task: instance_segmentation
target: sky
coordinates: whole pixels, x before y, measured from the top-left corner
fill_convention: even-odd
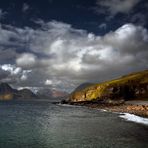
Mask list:
[[[45,88],[54,88],[71,92],[74,88],[82,83],[88,82],[97,83],[124,75],[133,72],[148,69],[148,1],[146,0],[0,0],[0,82],[6,82],[17,88],[27,87],[32,89]]]

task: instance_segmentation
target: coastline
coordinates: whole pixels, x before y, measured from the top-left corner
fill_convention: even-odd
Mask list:
[[[148,104],[128,104],[124,103],[120,104],[99,103],[89,102],[71,102],[67,104],[74,105],[85,106],[90,108],[97,109],[105,110],[110,112],[125,113],[133,114],[138,116],[148,118]]]

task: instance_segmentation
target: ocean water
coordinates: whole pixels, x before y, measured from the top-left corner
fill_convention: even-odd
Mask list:
[[[0,148],[148,148],[148,125],[140,124],[128,121],[119,117],[119,115],[114,113],[105,112],[93,109],[89,109],[85,107],[74,106],[53,104],[47,101],[14,101],[10,102],[0,102]]]

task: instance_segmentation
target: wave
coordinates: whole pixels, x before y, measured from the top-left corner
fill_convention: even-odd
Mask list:
[[[73,108],[78,107],[83,107],[78,105],[73,105],[67,104],[57,103],[57,105],[65,107],[75,107]]]
[[[107,110],[103,109],[96,109],[102,112],[109,112]]]
[[[142,124],[148,125],[148,118],[139,117],[139,116],[133,114],[125,113],[121,113],[123,114],[118,117],[120,117],[125,119],[125,120],[134,122]]]

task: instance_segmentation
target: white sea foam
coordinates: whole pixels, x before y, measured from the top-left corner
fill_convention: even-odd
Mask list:
[[[102,112],[107,112],[107,110],[103,109],[97,109],[100,110]]]
[[[120,117],[126,119],[128,121],[133,121],[134,122],[143,124],[148,125],[148,118],[145,118],[137,116],[132,114],[127,113],[123,113],[125,114],[120,115]]]
[[[66,104],[58,103],[59,106],[68,107],[75,107],[73,108],[78,107],[83,107],[78,105],[74,105]]]

